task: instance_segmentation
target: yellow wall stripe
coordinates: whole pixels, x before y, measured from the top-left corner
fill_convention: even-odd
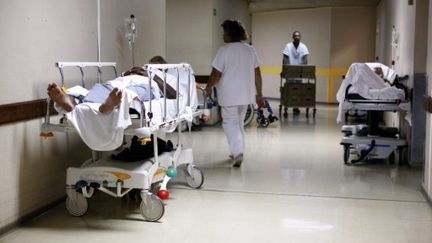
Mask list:
[[[339,79],[341,76],[345,75],[348,69],[347,67],[338,67],[334,68],[324,67],[317,67],[316,70],[316,76],[318,77],[322,77],[326,78],[327,82],[326,81],[327,87],[327,102],[332,104],[335,100],[333,96],[334,88],[334,79],[337,78]],[[282,70],[281,66],[271,66],[261,65],[260,68],[262,73],[271,74],[280,74]]]
[[[271,73],[280,74],[282,70],[283,69],[279,66],[260,66],[260,69],[262,73]]]

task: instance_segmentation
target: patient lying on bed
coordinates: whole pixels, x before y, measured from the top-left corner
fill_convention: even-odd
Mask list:
[[[356,94],[364,99],[372,99],[376,100],[389,99],[396,99],[403,100],[405,99],[405,95],[404,91],[393,86],[392,85],[396,77],[395,71],[380,63],[353,63],[350,67],[345,78],[342,83],[337,94],[337,99],[340,103],[344,101],[347,87],[351,85],[348,91],[349,94]]]
[[[83,140],[91,149],[99,151],[107,151],[115,149],[121,146],[125,129],[132,124],[128,108],[133,107],[134,101],[138,100],[143,101],[147,101],[160,95],[160,90],[163,89],[163,80],[155,74],[150,91],[148,77],[143,76],[146,72],[141,68],[135,67],[125,73],[124,76],[107,82],[103,84],[98,84],[88,91],[88,93],[81,98],[72,99],[69,95],[62,91],[58,85],[53,83],[48,86],[48,96],[55,102],[55,106],[58,111],[65,114],[68,120],[73,126]],[[176,98],[177,92],[169,83],[174,83],[172,76],[171,81],[166,83],[166,97],[169,99]],[[79,99],[79,103],[74,101]]]
[[[342,83],[338,91],[336,96],[339,103],[339,110],[337,122],[342,122],[342,106],[345,99],[357,99],[380,100],[397,100],[401,101],[405,100],[405,90],[397,88],[393,84],[397,76],[395,71],[388,67],[380,63],[353,63],[350,67],[345,78]],[[347,95],[350,97],[345,97]]]
[[[123,76],[112,81],[102,84],[95,84],[88,92],[85,96],[81,95],[81,98],[73,99],[68,95],[62,91],[60,87],[55,83],[49,84],[47,89],[49,97],[55,102],[57,106],[67,112],[72,111],[76,104],[76,99],[80,103],[99,103],[100,105],[98,109],[100,113],[105,113],[111,111],[121,103],[122,96],[123,92],[121,88],[127,89],[126,92],[130,92],[134,99],[137,99],[141,101],[146,101],[150,100],[151,94],[149,87],[148,78],[143,79],[142,77],[147,77],[147,73],[142,67],[133,67],[133,68],[125,72]],[[176,98],[176,90],[168,84],[166,86],[166,95],[168,99],[172,99]],[[155,75],[153,78],[159,89],[163,90],[163,81],[159,76]],[[124,78],[128,76],[132,76],[129,78]]]

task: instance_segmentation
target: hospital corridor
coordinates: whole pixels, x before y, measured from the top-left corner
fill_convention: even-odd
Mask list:
[[[303,117],[296,120],[289,119],[281,122],[279,127],[269,127],[265,130],[254,127],[246,128],[248,150],[241,169],[232,168],[226,155],[227,146],[219,127],[205,129],[188,137],[196,154],[197,165],[204,170],[205,183],[202,189],[194,190],[187,187],[180,179],[172,183],[172,194],[166,202],[167,208],[163,219],[157,223],[142,222],[138,210],[138,203],[125,198],[113,200],[104,195],[98,195],[91,201],[89,212],[82,218],[70,217],[62,203],[6,235],[0,242],[29,242],[36,238],[48,242],[107,242],[119,241],[136,242],[144,239],[149,242],[310,242],[431,242],[432,213],[429,205],[419,189],[420,171],[379,162],[367,165],[345,166],[342,160],[342,150],[339,144],[340,132],[333,118],[337,109],[331,106],[321,106],[314,122]],[[212,154],[201,148],[198,136],[206,136],[206,148],[212,148]]]
[[[432,243],[432,80],[432,0],[222,0],[85,0],[63,1],[0,0],[0,51],[3,55],[0,84],[0,179],[0,243],[42,242],[47,243],[149,242],[228,243],[282,242],[367,243]]]

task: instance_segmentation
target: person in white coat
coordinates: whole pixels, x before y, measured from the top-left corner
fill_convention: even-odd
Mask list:
[[[283,51],[283,64],[286,65],[307,65],[308,62],[307,58],[309,54],[309,51],[306,45],[300,41],[301,39],[301,35],[299,31],[294,31],[292,36],[293,40],[292,42],[287,43]]]
[[[309,54],[309,51],[306,45],[301,42],[300,43],[301,37],[301,35],[299,31],[294,31],[292,36],[293,40],[292,42],[286,44],[286,45],[283,51],[283,65],[307,65],[308,61],[307,58]],[[297,116],[300,112],[301,111],[297,108],[293,108],[293,113]]]
[[[208,81],[206,87],[207,94],[210,94],[213,87],[215,86],[218,94],[218,100],[221,110],[223,122],[223,128],[228,141],[231,154],[230,155],[234,167],[240,167],[243,161],[243,155],[245,147],[244,134],[244,120],[248,105],[256,102],[261,108],[264,104],[262,93],[262,81],[258,57],[254,48],[250,45],[244,42],[247,38],[245,29],[239,21],[235,20],[226,20],[221,24],[224,31],[223,38],[225,44],[219,48],[212,63],[212,70]]]

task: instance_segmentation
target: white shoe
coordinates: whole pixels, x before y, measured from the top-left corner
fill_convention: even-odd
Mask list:
[[[232,161],[233,159],[233,167],[240,167],[243,161],[243,155],[242,153],[234,157],[233,157]]]

